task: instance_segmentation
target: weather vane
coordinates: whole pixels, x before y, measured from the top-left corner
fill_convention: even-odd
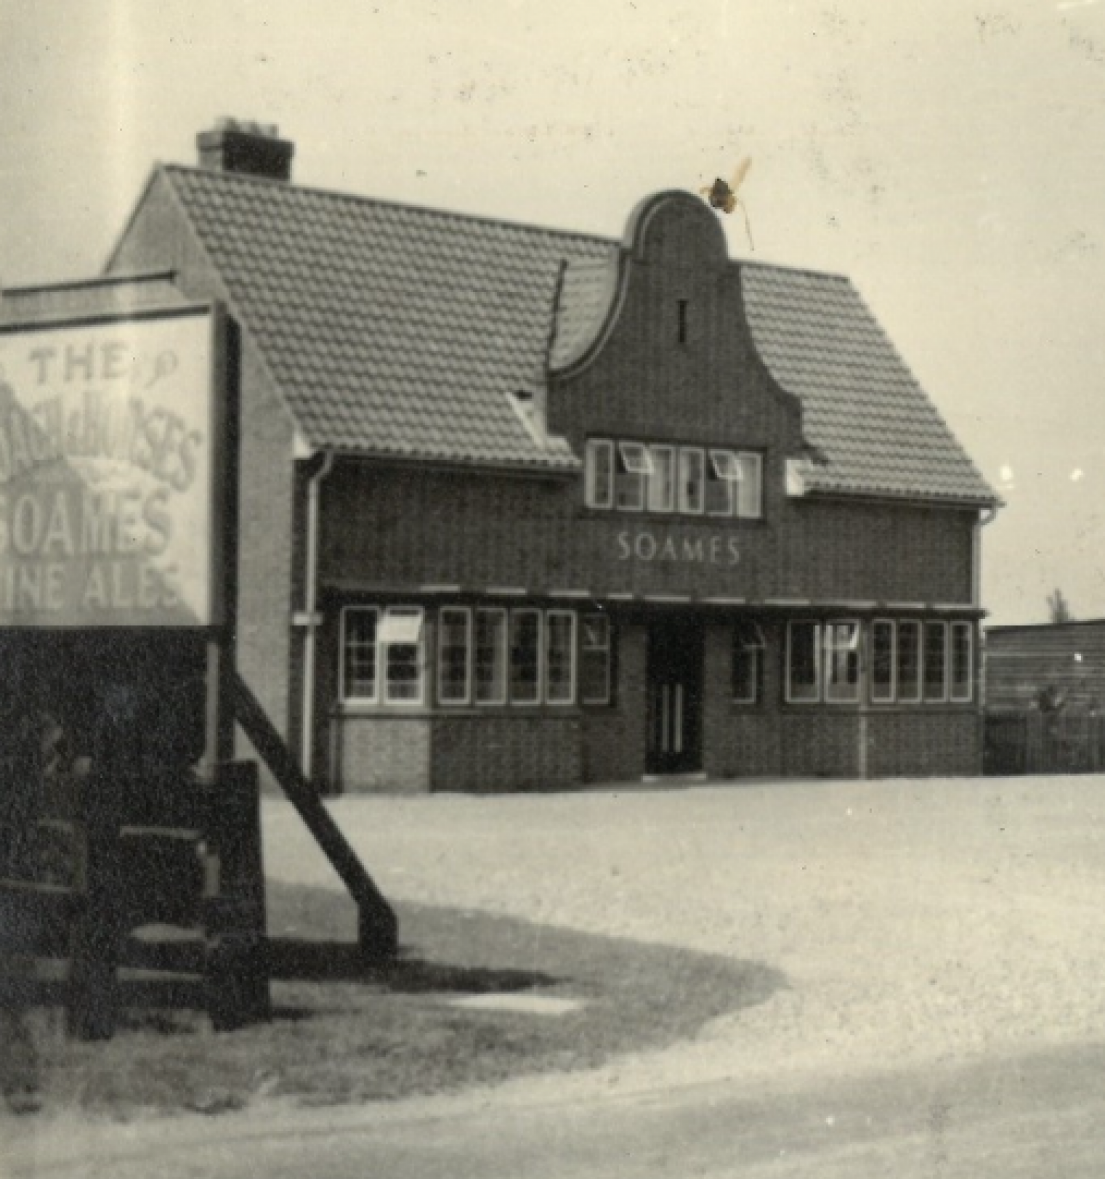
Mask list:
[[[746,176],[751,164],[751,158],[745,157],[737,165],[731,181],[727,182],[718,177],[711,186],[700,189],[701,193],[712,207],[728,214],[740,207],[745,223],[751,250],[755,249],[746,207],[738,195],[740,187]]]

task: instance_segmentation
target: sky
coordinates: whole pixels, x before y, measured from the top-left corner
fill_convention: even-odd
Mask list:
[[[743,188],[752,237],[739,217],[725,219],[731,256],[848,273],[1005,506],[984,532],[983,602],[997,625],[1048,620],[1047,595],[1060,587],[1076,618],[1105,617],[1105,0],[694,0],[313,0],[0,0],[0,286],[93,276],[102,267],[155,162],[195,162],[195,135],[223,115],[275,124],[296,146],[293,179],[308,185],[620,237],[631,209],[647,193],[668,188],[698,189],[748,156],[753,161]]]

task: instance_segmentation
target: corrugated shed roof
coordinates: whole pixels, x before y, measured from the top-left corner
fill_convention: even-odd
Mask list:
[[[305,437],[313,447],[465,462],[570,467],[579,462],[564,441],[527,431],[510,400],[514,392],[539,388],[550,352],[555,363],[574,357],[600,324],[613,295],[619,244],[606,239],[425,209],[206,170],[169,166],[163,170],[278,382]],[[825,457],[806,481],[815,490],[991,502],[995,499],[847,278],[740,263],[748,318],[756,345],[779,383],[803,400],[805,437]]]

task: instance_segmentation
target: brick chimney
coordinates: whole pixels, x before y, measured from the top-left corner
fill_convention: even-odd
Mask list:
[[[213,129],[199,133],[196,140],[200,166],[210,170],[250,175],[285,181],[290,179],[294,143],[279,138],[276,125],[221,118],[216,123]]]

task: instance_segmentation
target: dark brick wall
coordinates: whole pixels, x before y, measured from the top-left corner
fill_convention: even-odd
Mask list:
[[[973,528],[977,522],[977,512],[906,504],[791,500],[779,521],[780,556],[775,595],[785,597],[835,598],[908,602],[970,603],[972,594]]]
[[[975,776],[982,772],[982,732],[980,715],[977,710],[960,708],[884,712],[872,712],[867,719],[868,749],[868,778],[911,776]]]
[[[797,598],[959,603],[971,600],[971,512],[846,502],[783,504],[781,471],[767,498],[777,501],[767,522],[700,522],[645,517],[639,514],[587,512],[582,505],[582,476],[567,482],[340,461],[325,486],[321,576],[327,584],[368,590],[439,585],[519,587],[535,593],[578,588],[600,596],[613,592],[732,596],[750,599]],[[644,529],[660,544],[670,536],[681,550],[699,543],[702,560],[639,560],[632,555],[634,538]],[[730,540],[740,554],[736,564],[730,564]]]
[[[279,731],[295,740],[289,721],[290,700],[299,691],[298,666],[293,660],[290,626],[299,531],[294,513],[293,427],[291,419],[271,383],[248,334],[243,332],[241,366],[241,442],[238,633],[238,666]],[[161,180],[156,182],[125,233],[111,265],[115,273],[166,268],[175,271],[177,284],[190,299],[226,299],[225,289]],[[241,736],[239,756],[252,757],[256,755]],[[272,785],[263,771],[262,783]]]
[[[443,716],[435,718],[432,725],[432,788],[439,791],[494,792],[558,790],[577,788],[582,780],[580,717],[576,714],[558,716],[547,713],[541,715]]]
[[[647,706],[647,629],[641,625],[627,623],[617,626],[614,702],[610,708],[597,708],[584,711],[582,727],[582,780],[591,783],[639,780],[645,773]]]

